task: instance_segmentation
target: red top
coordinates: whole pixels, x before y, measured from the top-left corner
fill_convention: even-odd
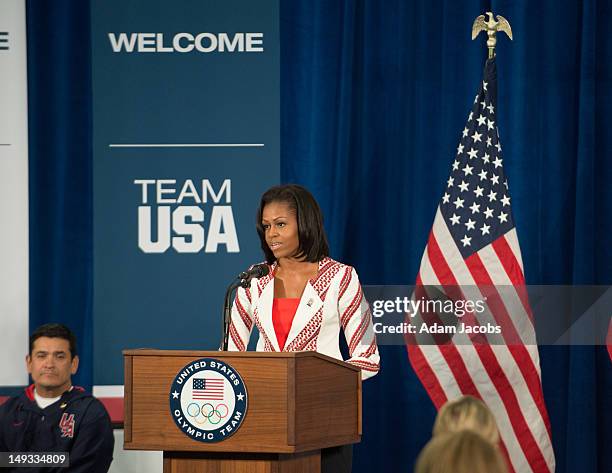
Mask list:
[[[292,322],[299,304],[300,300],[299,298],[276,298],[273,300],[272,313],[272,318],[276,336],[281,350],[283,350],[285,345],[286,340],[291,328]]]

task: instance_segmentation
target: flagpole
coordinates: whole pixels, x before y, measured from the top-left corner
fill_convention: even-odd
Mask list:
[[[497,40],[496,37],[497,32],[502,31],[507,34],[511,41],[513,38],[512,31],[509,23],[505,18],[500,15],[497,15],[497,21],[495,20],[492,12],[486,12],[490,19],[485,20],[485,15],[478,16],[475,20],[472,27],[472,41],[478,36],[481,31],[486,31],[487,35],[488,59],[493,59],[495,56],[495,49]]]

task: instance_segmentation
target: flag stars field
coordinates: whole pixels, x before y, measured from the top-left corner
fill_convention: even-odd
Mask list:
[[[506,181],[503,169],[503,162],[494,112],[495,108],[485,89],[481,89],[475,100],[457,147],[457,153],[452,165],[452,170],[447,182],[447,188],[441,199],[440,208],[462,253],[466,256],[488,244],[502,232],[508,231],[514,226],[510,212],[510,199],[507,193]]]

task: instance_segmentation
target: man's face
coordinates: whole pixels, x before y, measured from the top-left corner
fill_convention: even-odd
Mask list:
[[[27,368],[32,377],[38,394],[44,397],[55,397],[60,395],[71,386],[71,375],[75,374],[78,368],[78,356],[71,358],[68,340],[60,338],[40,337],[34,341],[31,355],[26,356]]]

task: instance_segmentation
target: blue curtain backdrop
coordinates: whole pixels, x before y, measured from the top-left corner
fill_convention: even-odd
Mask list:
[[[30,287],[30,328],[49,322],[63,323],[71,327],[77,335],[81,364],[74,382],[89,387],[92,382],[92,292],[93,232],[92,209],[92,113],[89,2],[75,1],[52,2],[28,1],[26,11],[27,24],[28,78],[29,175]]]
[[[499,128],[527,278],[529,284],[610,284],[612,280],[611,254],[612,178],[612,40],[609,35],[610,1],[419,1],[281,1],[282,181],[303,183],[313,191],[324,210],[333,256],[357,267],[364,284],[412,284],[455,149],[481,75],[485,57],[484,39],[469,41],[474,17],[491,8],[510,20],[515,36],[513,43],[504,36],[498,39]],[[76,0],[48,2],[29,1],[27,8],[30,142],[30,289],[32,326],[45,321],[63,321],[76,328],[85,358],[76,382],[91,383],[91,319],[92,263],[91,94],[88,2]],[[551,419],[558,472],[612,472],[609,444],[612,440],[612,369],[607,352],[601,347],[541,347],[544,392]],[[435,410],[410,367],[403,347],[381,347],[383,371],[364,385],[364,438],[355,449],[354,472],[410,471],[416,456],[429,437]]]

